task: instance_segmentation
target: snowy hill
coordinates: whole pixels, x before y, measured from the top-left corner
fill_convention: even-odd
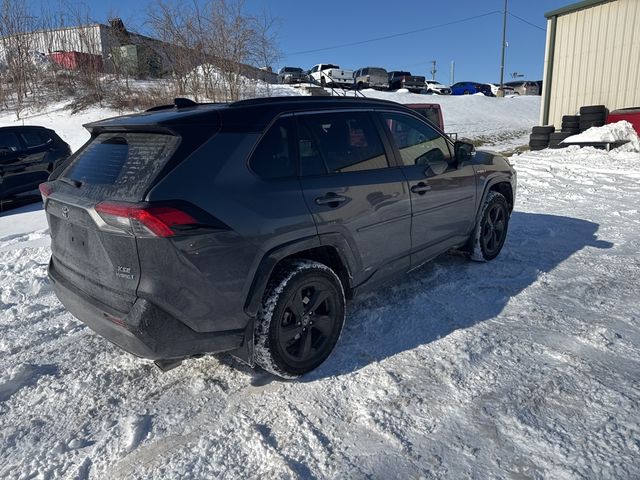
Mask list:
[[[370,97],[391,100],[401,103],[439,103],[442,109],[447,132],[455,132],[464,137],[485,142],[491,148],[503,149],[526,144],[531,128],[538,120],[540,105],[540,96],[501,98],[490,98],[482,96],[446,96],[426,95],[398,92],[380,92],[365,89],[364,94]],[[0,110],[0,127],[17,124],[40,125],[54,129],[76,151],[90,136],[81,125],[97,120],[132,112],[119,112],[113,109],[95,107],[73,114],[69,111],[70,103],[51,104],[45,111],[33,111],[24,113],[20,120],[15,120],[13,113]],[[269,94],[277,96],[301,95],[301,90],[284,85],[270,86]],[[263,84],[263,93],[267,93]]]
[[[132,357],[90,331],[65,311],[54,295],[46,275],[49,251],[46,221],[39,205],[0,213],[0,478],[453,478],[640,478],[640,327],[638,285],[640,281],[640,154],[573,148],[524,154],[512,158],[519,173],[519,192],[505,247],[499,259],[485,264],[471,263],[459,256],[445,256],[393,284],[350,303],[345,329],[334,353],[321,368],[297,382],[282,382],[248,369],[226,355],[186,361],[182,367],[163,374],[149,362]],[[437,98],[442,101],[446,123],[471,134],[478,130],[498,143],[505,128],[514,132],[536,122],[538,105],[530,98],[501,99],[505,103],[490,103],[481,97]],[[113,112],[88,111],[78,117],[55,111],[27,120],[54,126],[76,149],[86,138],[77,125]]]

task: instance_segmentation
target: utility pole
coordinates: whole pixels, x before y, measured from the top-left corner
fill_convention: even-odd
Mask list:
[[[432,64],[432,67],[430,72],[432,76],[432,80],[436,81],[435,80],[435,76],[437,71],[436,68],[436,60],[432,60],[430,63]]]
[[[504,92],[504,76],[505,56],[506,38],[507,16],[508,0],[505,0],[504,5],[503,25],[502,44],[501,56],[500,79],[500,89]]]
[[[453,85],[455,82],[455,62],[453,61],[451,61],[450,70],[450,85]]]

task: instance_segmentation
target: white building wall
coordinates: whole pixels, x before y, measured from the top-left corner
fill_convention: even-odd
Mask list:
[[[577,114],[581,106],[603,104],[611,110],[627,107],[640,106],[640,0],[616,0],[558,16],[557,20],[550,90],[548,101],[548,123],[560,127],[562,115]],[[545,80],[549,65],[552,18],[548,22],[547,51],[545,57]],[[541,123],[546,118],[543,108]],[[544,107],[547,94],[542,99]]]

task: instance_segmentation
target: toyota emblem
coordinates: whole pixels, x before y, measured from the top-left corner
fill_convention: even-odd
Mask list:
[[[65,219],[68,219],[69,217],[69,208],[67,206],[63,206],[62,209],[62,214]]]

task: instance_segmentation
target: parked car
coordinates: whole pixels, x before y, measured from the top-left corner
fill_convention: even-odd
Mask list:
[[[389,89],[388,78],[388,73],[384,68],[376,67],[365,67],[354,71],[353,85],[355,89],[359,90],[363,88],[385,89]]]
[[[53,130],[37,126],[0,127],[0,199],[4,199],[15,195],[37,189],[39,184],[47,180],[51,172],[72,154],[70,148]]]
[[[493,96],[497,96],[500,88],[500,84],[498,83],[495,84],[491,83],[487,85],[489,85]],[[513,87],[511,87],[505,84],[504,83],[502,88],[503,88],[505,96],[506,95],[511,95],[515,92],[514,91]]]
[[[406,88],[411,92],[415,92],[417,93],[423,90],[425,86],[425,76],[413,76],[410,72],[404,71],[391,71],[388,78],[389,88],[395,90],[395,89]]]
[[[537,82],[529,81],[514,81],[512,82],[507,82],[506,85],[512,87],[515,95],[539,95],[540,91]]]
[[[482,93],[486,96],[493,96],[490,85],[482,83],[464,81],[466,82],[458,82],[451,86],[451,95],[467,95],[471,94]]]
[[[49,276],[59,299],[71,313],[104,337],[137,356],[154,359],[161,368],[169,368],[192,356],[226,350],[281,377],[294,378],[318,367],[334,349],[345,320],[345,300],[401,275],[453,248],[467,250],[474,260],[489,261],[498,255],[505,240],[516,189],[516,173],[504,158],[491,152],[474,152],[472,144],[451,141],[444,133],[410,109],[395,102],[363,98],[309,97],[277,97],[246,100],[228,104],[199,105],[184,99],[149,112],[104,120],[87,125],[93,139],[41,187],[51,238]]]
[[[324,87],[326,86],[331,87],[350,87],[353,83],[353,70],[341,69],[339,66],[331,64],[317,64],[310,70],[308,75],[310,79]]]
[[[425,80],[425,87],[426,93],[430,93],[442,95],[450,95],[452,90],[448,87],[434,80]]]
[[[278,72],[278,83],[283,84],[289,84],[300,83],[308,81],[308,77],[303,69],[298,67],[282,67]]]
[[[433,104],[421,103],[419,104],[404,104],[409,108],[415,111],[424,117],[441,130],[444,131],[444,123],[441,108],[439,104]]]

